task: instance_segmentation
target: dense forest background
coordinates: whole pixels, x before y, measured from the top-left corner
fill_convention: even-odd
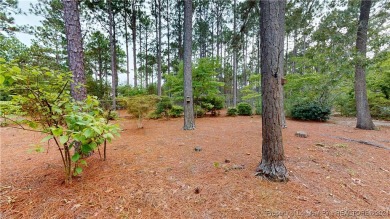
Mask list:
[[[87,93],[98,97],[104,103],[111,104],[114,91],[120,105],[120,98],[143,94],[155,94],[161,96],[168,96],[179,105],[183,100],[182,80],[183,76],[184,28],[184,0],[112,0],[110,1],[80,1],[79,7],[84,51],[84,64],[87,81]],[[355,47],[358,24],[360,0],[288,0],[286,10],[286,24],[284,58],[285,67],[284,106],[287,116],[291,116],[298,106],[315,104],[321,108],[331,108],[333,112],[348,116],[354,116],[356,111],[354,88],[355,63],[363,59],[357,55]],[[250,103],[256,113],[261,113],[260,41],[259,6],[258,1],[246,0],[193,0],[192,58],[193,62],[194,103],[199,109],[195,108],[198,116],[211,109],[209,103],[222,102],[223,107],[230,107],[242,102]],[[36,3],[32,3],[29,12],[23,12],[18,8],[18,2],[14,0],[1,1],[0,50],[0,57],[8,61],[16,60],[19,66],[44,66],[53,70],[68,71],[67,46],[63,13],[63,6],[61,0],[40,0]],[[374,118],[390,119],[390,76],[389,27],[390,2],[386,0],[373,1],[371,9],[368,32],[367,57],[364,61],[367,72],[367,92],[371,113]],[[42,18],[40,26],[22,26],[15,24],[13,16],[26,13],[26,20],[31,13]],[[31,46],[26,46],[15,37],[15,32],[24,32],[34,35]],[[0,99],[5,101],[10,99],[10,95],[5,92],[0,92]]]

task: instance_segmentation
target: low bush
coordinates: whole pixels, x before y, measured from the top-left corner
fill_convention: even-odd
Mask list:
[[[210,103],[204,102],[201,103],[201,108],[202,108],[207,111],[211,111],[214,107],[214,105]]]
[[[109,120],[115,120],[119,119],[119,113],[116,111],[109,111],[104,113],[104,118],[108,119]]]
[[[173,105],[171,110],[170,112],[170,116],[174,118],[176,118],[182,116],[184,111],[183,107],[178,105]]]
[[[163,114],[166,118],[167,120],[170,116],[170,112],[172,109],[173,105],[171,100],[170,97],[166,96],[162,96],[160,100],[157,105],[156,111],[155,112],[156,116],[161,115]]]
[[[127,100],[127,109],[128,113],[138,118],[138,128],[142,128],[143,126],[142,122],[144,117],[150,113],[152,111],[156,109],[156,105],[160,98],[156,95],[136,95],[138,96],[129,97]]]
[[[53,71],[47,68],[29,67],[19,68],[16,63],[7,63],[0,58],[0,71],[3,77],[0,81],[0,87],[13,95],[8,107],[2,107],[0,115],[3,119],[14,124],[19,128],[44,133],[46,136],[42,139],[41,143],[52,141],[60,155],[63,163],[65,175],[65,183],[71,183],[73,175],[79,175],[87,163],[83,156],[89,154],[94,150],[98,150],[100,146],[104,143],[104,160],[106,156],[106,142],[114,138],[114,135],[119,135],[119,128],[117,125],[108,123],[103,111],[99,106],[99,102],[96,97],[88,96],[82,101],[75,101],[70,94],[69,85],[72,81],[72,77],[71,73],[65,72]],[[43,146],[39,144],[35,146],[37,151],[43,151]],[[15,112],[20,115],[27,115],[14,118]],[[73,148],[75,152],[71,153]]]
[[[320,121],[324,121],[328,120],[331,113],[331,111],[329,107],[318,104],[319,103],[311,102],[313,103],[308,103],[296,105],[292,108],[291,116],[295,119],[302,120]]]
[[[211,116],[215,116],[219,114],[217,111],[223,109],[224,98],[220,96],[208,96],[200,98],[199,103],[200,101],[200,106],[207,112],[211,112]]]
[[[156,119],[154,120],[159,119],[163,116],[160,114],[156,113],[156,111],[154,111],[150,113],[147,115],[147,118],[152,119]]]
[[[244,102],[237,104],[237,109],[238,115],[243,115],[248,116],[252,115],[252,106],[248,103]]]
[[[197,105],[194,107],[194,114],[196,118],[200,118],[204,116],[206,112],[203,108]]]
[[[227,110],[227,116],[237,116],[238,112],[237,113],[237,108],[233,107],[229,107]]]

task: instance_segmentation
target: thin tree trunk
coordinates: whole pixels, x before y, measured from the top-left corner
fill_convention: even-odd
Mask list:
[[[159,42],[158,38],[159,33],[158,28],[158,21],[157,4],[157,0],[154,0],[154,9],[155,27],[155,36],[156,34],[155,46],[156,50],[154,54],[155,54],[156,60],[156,64],[157,64],[156,68],[157,76],[157,81],[158,79],[158,52]],[[153,83],[154,75],[155,71],[153,71],[152,78],[152,85]],[[158,85],[156,84],[157,94],[158,92]]]
[[[236,0],[234,0],[233,13],[234,13],[233,36],[233,106],[236,107],[237,105],[237,51],[236,32]]]
[[[211,57],[214,58],[214,49],[215,51],[214,45],[215,47],[214,42],[214,16],[212,16],[211,23],[212,21],[211,34]],[[213,12],[213,7],[214,9],[213,5],[214,6],[212,3],[211,9],[212,7],[211,12],[212,14]]]
[[[264,177],[274,181],[287,181],[288,173],[284,163],[284,153],[282,137],[281,116],[281,98],[282,92],[281,79],[284,63],[283,52],[285,24],[285,11],[286,1],[263,0],[260,2],[261,14],[261,63],[262,87],[262,159],[256,170],[256,175]]]
[[[113,55],[114,61],[114,66],[115,66],[114,70],[115,70],[113,74],[114,74],[115,78],[115,99],[117,95],[117,89],[119,81],[117,70],[118,69],[117,58],[117,45],[116,32],[116,28],[115,15],[113,12],[113,35],[114,51]]]
[[[288,71],[288,51],[289,47],[288,40],[288,33],[286,36],[286,45],[285,58],[285,62],[286,74]]]
[[[103,75],[103,62],[101,52],[99,52],[98,57],[98,62],[99,76],[100,92],[103,92],[103,80],[102,82],[103,78],[102,79]],[[103,97],[103,96],[104,95],[100,96]]]
[[[134,83],[134,87],[137,87],[137,71],[136,54],[136,13],[135,6],[136,0],[132,0],[132,17],[131,15],[132,21],[132,31],[133,55],[133,61]]]
[[[243,86],[246,86],[247,84],[247,77],[248,79],[247,72],[247,42],[248,40],[246,35],[243,35],[243,41],[244,39],[243,46],[243,54],[244,58],[243,63],[243,74],[242,72],[243,76],[242,78],[243,82]]]
[[[179,11],[178,16],[179,14],[178,21],[179,25],[178,30],[178,57],[180,61],[183,60],[183,29],[181,12],[182,12],[181,8],[179,7],[178,9]],[[180,0],[178,2],[178,3],[180,7]],[[185,0],[182,1],[186,2]],[[192,0],[191,1],[192,3]],[[192,15],[192,12],[191,13]]]
[[[294,43],[293,52],[292,50],[293,57],[296,57],[297,55],[297,30],[294,30],[294,34],[293,39]],[[296,63],[294,60],[292,63],[292,73],[296,73]]]
[[[128,15],[125,9],[124,19],[125,35],[126,57],[126,69],[127,79],[127,83],[128,87],[130,85],[130,81],[129,62],[129,55],[128,36],[128,32],[127,19]],[[128,0],[125,0],[125,8],[129,7],[128,6]]]
[[[141,22],[140,22],[139,26],[138,30],[139,28],[139,34],[138,32],[139,40],[139,54],[142,54],[142,29]],[[138,71],[139,76],[138,74],[140,82],[139,84],[142,89],[143,83],[143,78],[141,70],[139,73]],[[139,64],[140,68],[142,65],[141,61]]]
[[[220,7],[218,1],[217,3],[217,18],[216,25],[217,27],[216,32],[217,40],[216,38],[217,54],[217,58],[220,57],[220,28],[219,30],[220,22],[220,14],[219,16],[220,11]]]
[[[148,36],[148,30],[146,26],[145,37],[145,85],[147,89],[148,85],[148,40],[147,42]]]
[[[194,110],[192,80],[192,39],[192,0],[185,0],[184,3],[184,13],[185,17],[184,22],[184,125],[183,130],[191,130],[195,129]]]
[[[71,86],[71,94],[74,99],[78,101],[83,101],[86,97],[87,92],[85,85],[86,81],[84,69],[84,62],[83,47],[79,14],[78,6],[78,2],[69,0],[63,0],[64,19],[67,42],[67,48],[69,64],[69,67],[73,74]]]
[[[259,26],[257,34],[257,39],[256,43],[257,47],[257,57],[256,72],[258,74],[260,74],[260,69],[261,55],[260,40],[261,36],[260,36],[261,34],[260,23]]]
[[[166,20],[167,22],[167,54],[168,70],[168,74],[170,73],[170,69],[171,65],[170,60],[170,24],[169,13],[169,9],[170,5],[169,0],[167,0],[167,6],[166,10],[167,12],[167,16],[166,14],[167,18]]]
[[[115,46],[113,33],[114,25],[112,7],[112,2],[113,1],[109,0],[108,5],[109,3],[109,36],[110,42],[111,62],[111,67],[112,87],[112,106],[113,110],[116,110],[116,85],[115,66],[115,54],[114,56],[115,50]]]
[[[365,62],[367,45],[367,33],[368,25],[370,10],[372,4],[372,0],[361,0],[360,13],[358,27],[356,45],[357,52],[360,59],[355,66],[355,95],[357,114],[357,123],[356,128],[368,130],[372,130],[376,128],[372,120],[369,107],[367,95],[365,73]]]
[[[158,33],[157,31],[158,36],[157,55],[157,63],[158,67],[157,80],[157,92],[158,96],[161,96],[162,94],[162,80],[161,55],[161,31],[162,27],[161,22],[161,0],[158,0]]]

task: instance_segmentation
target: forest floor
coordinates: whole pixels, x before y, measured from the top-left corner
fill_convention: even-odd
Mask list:
[[[38,133],[14,129],[10,127],[0,128],[1,136],[1,157],[0,218],[308,218],[390,218],[390,122],[377,121],[378,130],[368,131],[355,129],[355,119],[336,117],[327,122],[307,122],[287,120],[288,129],[283,129],[284,146],[286,158],[285,163],[289,173],[289,183],[275,183],[254,176],[254,172],[261,159],[261,120],[260,116],[246,117],[226,117],[223,112],[220,117],[204,117],[196,120],[196,131],[182,131],[183,119],[179,118],[167,120],[144,120],[144,129],[137,129],[137,122],[121,111],[120,125],[123,130],[120,137],[108,145],[108,160],[102,161],[97,153],[87,159],[88,165],[80,177],[75,177],[71,185],[65,185],[62,164],[58,151],[53,147],[48,147],[45,153],[28,152],[32,144],[39,143],[44,136]],[[306,131],[308,138],[295,137],[296,131]],[[195,152],[194,147],[202,147],[200,152]]]

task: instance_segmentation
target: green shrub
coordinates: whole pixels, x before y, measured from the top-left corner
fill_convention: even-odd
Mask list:
[[[156,83],[152,83],[154,84],[148,84],[147,88],[146,86],[146,90],[145,92],[150,95],[157,94],[157,87]]]
[[[210,103],[204,102],[201,103],[201,108],[202,108],[207,111],[211,111],[214,107],[214,105]]]
[[[227,110],[227,116],[237,116],[238,112],[237,113],[237,108],[233,107],[229,107]]]
[[[0,70],[2,78],[0,81],[0,87],[12,94],[12,99],[9,105],[14,107],[1,107],[1,116],[21,128],[27,130],[34,130],[46,134],[41,143],[47,142],[53,139],[52,142],[61,156],[64,167],[65,177],[65,182],[70,183],[73,175],[78,175],[84,170],[81,168],[87,164],[83,156],[89,154],[94,150],[98,149],[100,145],[114,138],[114,135],[119,135],[119,126],[108,123],[96,97],[88,96],[82,101],[75,101],[70,95],[70,90],[67,89],[72,77],[71,73],[67,72],[54,71],[47,68],[31,67],[20,68],[14,63],[6,63],[0,57]],[[18,113],[26,115],[20,118],[10,118],[16,109]],[[103,145],[104,160],[106,156],[106,144]],[[43,147],[42,145],[36,145],[37,151],[41,151]],[[73,147],[75,152],[71,153]]]
[[[117,89],[118,96],[129,97],[139,95],[146,95],[148,90],[140,88],[136,87],[132,87],[128,85],[124,85],[122,86],[118,86]]]
[[[158,101],[156,112],[155,110],[155,114],[159,115],[164,114],[164,116],[168,119],[170,115],[170,112],[173,106],[171,99],[167,96],[163,96],[159,102]]]
[[[223,108],[224,98],[220,96],[208,96],[206,97],[200,98],[201,106],[206,112],[211,112],[211,115],[214,116],[218,115],[217,110],[221,110]]]
[[[127,102],[126,98],[121,97],[123,98],[118,97],[120,98],[116,98],[116,108],[119,109],[126,109],[127,107]]]
[[[150,113],[149,114],[147,117],[147,118],[152,119],[159,119],[163,116],[160,114],[159,114],[155,111],[154,111]]]
[[[171,110],[170,112],[170,116],[174,118],[176,118],[182,116],[184,111],[183,107],[178,105],[173,105]]]
[[[304,104],[296,105],[292,108],[292,118],[300,120],[324,121],[328,120],[331,113],[331,111],[329,107],[321,105],[317,103],[313,102],[314,103],[308,103]]]
[[[194,113],[195,117],[200,118],[204,116],[205,115],[205,111],[204,109],[197,105],[194,107]]]
[[[237,104],[237,109],[238,115],[245,115],[249,116],[252,115],[252,106],[248,103],[244,102]]]
[[[258,115],[262,115],[262,107],[261,103],[256,103],[255,108],[255,114]]]
[[[369,103],[371,116],[375,118],[380,119],[390,120],[390,99],[386,99],[384,95],[382,94],[370,92],[368,92],[368,101]]]
[[[213,109],[215,110],[219,110],[223,109],[224,102],[224,98],[221,96],[209,96],[205,98],[203,98],[201,99],[202,103],[208,103],[212,105],[213,105]]]
[[[156,105],[160,98],[156,95],[139,95],[137,96],[129,97],[127,100],[127,109],[128,113],[138,118],[138,128],[142,128],[143,126],[142,122],[143,118],[156,108]]]
[[[349,79],[343,78],[341,81],[340,77],[333,74],[328,74],[308,72],[302,75],[300,74],[287,74],[285,79],[289,82],[284,85],[284,107],[286,111],[286,115],[292,116],[292,112],[293,108],[297,105],[314,102],[319,103],[322,105],[332,106],[335,97],[339,96],[345,93],[345,90],[340,90],[340,82],[346,82],[347,87],[353,79]]]
[[[119,117],[119,113],[116,111],[109,111],[105,113],[104,114],[104,118],[108,119],[109,120],[117,120]]]

